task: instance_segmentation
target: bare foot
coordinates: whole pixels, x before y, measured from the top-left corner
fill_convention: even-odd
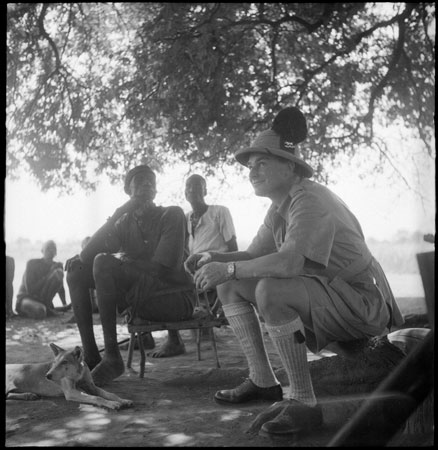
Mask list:
[[[180,345],[170,345],[167,341],[165,344],[156,351],[154,352],[148,353],[148,356],[155,358],[170,357],[179,355],[185,353],[185,348],[184,344]]]
[[[170,357],[186,353],[185,352],[185,346],[181,339],[181,338],[176,342],[173,340],[168,338],[168,339],[157,351],[148,353],[148,356],[155,358]]]
[[[103,360],[94,368],[91,372],[93,380],[96,385],[100,387],[120,376],[124,373],[124,365],[123,360],[121,356],[117,357],[112,357],[104,356]]]
[[[148,332],[147,332],[142,335],[143,343],[143,345],[146,350],[150,350],[154,348],[155,348],[155,342],[152,333]],[[119,349],[122,350],[128,350],[129,346],[129,342],[125,342],[127,343],[119,344]],[[138,341],[138,337],[135,341],[134,347],[135,351],[139,349]]]

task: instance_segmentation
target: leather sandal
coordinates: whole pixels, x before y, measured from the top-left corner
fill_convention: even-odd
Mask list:
[[[262,400],[277,401],[282,400],[283,394],[281,386],[279,385],[264,388],[256,386],[248,377],[241,385],[233,389],[217,391],[214,397],[216,401],[228,403],[242,403],[254,400]]]
[[[323,420],[322,411],[320,405],[317,405],[313,407],[308,406],[295,400],[291,399],[288,403],[282,410],[278,416],[271,420],[263,424],[260,430],[261,434],[267,433],[271,435],[281,435],[294,434],[303,431],[314,430],[322,426]]]

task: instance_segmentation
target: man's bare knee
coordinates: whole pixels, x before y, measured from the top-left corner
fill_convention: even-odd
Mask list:
[[[270,278],[261,278],[257,284],[255,293],[256,299],[257,307],[259,311],[264,317],[271,311],[275,311],[282,306],[282,299],[275,293],[278,282],[277,280]]]
[[[84,283],[86,279],[86,274],[84,270],[82,265],[77,264],[71,268],[66,272],[66,281],[69,287],[73,287]]]
[[[217,293],[217,295],[223,305],[228,304],[233,295],[235,291],[234,284],[236,284],[231,281],[229,282],[223,283],[219,285],[216,287]]]
[[[289,316],[294,309],[297,313],[303,309],[300,306],[304,298],[303,285],[300,279],[297,277],[288,279],[263,278],[258,282],[255,293],[256,297],[257,307],[261,315],[266,319],[274,316],[276,317],[284,315]],[[287,288],[285,285],[287,282]]]
[[[27,317],[32,319],[39,320],[43,319],[47,316],[47,312],[44,305],[31,299],[26,298],[21,301],[20,312]]]
[[[251,279],[249,280],[235,280],[223,283],[217,286],[218,297],[222,304],[225,305],[243,302],[247,301],[253,304],[255,303],[255,293],[254,293],[257,282],[257,280]]]
[[[93,267],[93,274],[95,278],[100,276],[103,274],[107,275],[111,271],[114,266],[115,259],[112,254],[104,253],[100,253],[94,258]]]

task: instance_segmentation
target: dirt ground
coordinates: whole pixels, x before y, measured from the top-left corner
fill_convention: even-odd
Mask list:
[[[186,346],[186,354],[174,357],[157,359],[147,358],[145,378],[140,379],[138,375],[139,363],[139,351],[134,352],[133,368],[104,388],[134,402],[134,408],[112,411],[94,406],[68,402],[63,398],[49,398],[33,401],[6,400],[6,424],[5,447],[28,446],[166,447],[184,446],[189,447],[236,447],[325,446],[343,423],[329,423],[320,431],[311,435],[274,439],[247,432],[249,426],[259,412],[268,407],[270,403],[257,403],[224,407],[213,400],[214,393],[220,389],[235,387],[247,376],[247,367],[244,357],[230,328],[223,327],[215,330],[221,368],[217,368],[211,343],[206,337],[202,344],[201,362],[197,360],[196,345],[191,330],[183,331],[182,335]],[[49,344],[53,342],[62,348],[69,349],[80,344],[76,324],[63,324],[72,314],[66,313],[61,316],[38,321],[15,317],[6,322],[6,363],[43,362],[53,359]],[[273,351],[269,337],[265,335],[266,344],[274,369],[283,385],[287,383],[277,355]],[[98,345],[103,346],[99,316],[95,313],[94,320]],[[118,327],[120,340],[129,337],[121,318]],[[153,332],[158,347],[165,338],[166,332]],[[127,351],[122,351],[122,356],[126,362]],[[319,358],[309,352],[309,359]]]

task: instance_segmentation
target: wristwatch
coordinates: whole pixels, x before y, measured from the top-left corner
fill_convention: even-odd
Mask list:
[[[236,279],[236,266],[235,262],[229,262],[227,265],[227,270],[228,278],[229,280],[234,279]]]

